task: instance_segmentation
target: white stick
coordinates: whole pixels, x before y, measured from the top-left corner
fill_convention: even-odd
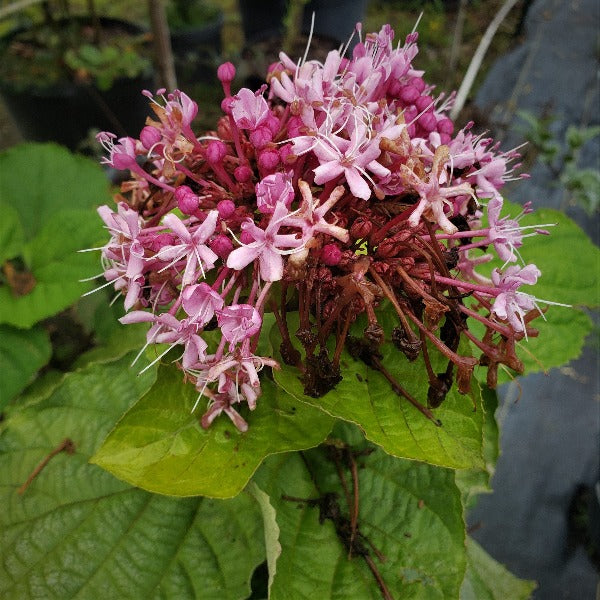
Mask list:
[[[481,40],[472,58],[469,66],[456,96],[454,104],[450,112],[450,118],[454,120],[458,116],[464,105],[485,55],[498,28],[509,12],[519,0],[506,0],[488,27]]]

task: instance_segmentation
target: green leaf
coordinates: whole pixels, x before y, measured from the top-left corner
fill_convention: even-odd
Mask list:
[[[177,499],[152,494],[130,487],[87,461],[120,414],[150,386],[155,376],[152,370],[140,377],[128,367],[130,356],[115,363],[92,366],[67,376],[51,395],[27,408],[13,411],[0,427],[0,502],[3,508],[0,514],[0,596],[7,598],[57,600],[70,598],[177,599],[181,598],[244,599],[250,594],[249,580],[254,569],[264,558],[259,509],[248,494],[225,502],[197,498]],[[22,495],[17,491],[40,461],[67,437],[75,443],[75,452],[55,454]]]
[[[24,232],[16,209],[4,202],[0,203],[0,210],[2,214],[2,219],[0,222],[0,266],[7,260],[18,257],[22,254],[24,243]]]
[[[296,401],[283,393],[267,378],[263,378],[262,391],[256,410],[245,416],[250,428],[246,433],[240,433],[226,416],[219,417],[206,432],[200,426],[198,417],[201,412],[191,413],[199,393],[192,384],[184,383],[181,371],[171,366],[160,367],[158,380],[151,390],[121,419],[92,460],[121,479],[147,490],[165,494],[183,496],[200,495],[223,498],[232,497],[241,491],[264,458],[271,454],[316,446],[327,436],[332,426],[332,419],[318,410]]]
[[[321,397],[315,398],[304,395],[299,370],[283,364],[281,370],[274,373],[275,382],[292,396],[333,416],[359,425],[369,440],[379,445],[388,453],[398,457],[421,460],[433,464],[455,468],[469,468],[483,465],[482,452],[482,413],[479,387],[474,379],[470,395],[460,395],[454,386],[440,407],[435,410],[435,416],[441,420],[443,426],[438,428],[407,401],[394,393],[389,383],[381,373],[352,358],[345,350],[340,363],[342,380],[334,389]],[[425,404],[428,383],[425,365],[421,357],[412,363],[388,341],[381,348],[384,366],[412,396]],[[394,315],[389,307],[377,313],[379,321],[386,331],[386,338],[390,340],[390,331],[395,324]],[[445,369],[445,364],[435,352],[430,349],[431,359],[437,373]],[[288,313],[288,322],[293,333],[297,327],[296,314]],[[273,345],[277,349],[279,333],[275,325],[270,332]]]
[[[30,330],[23,330],[0,324],[0,373],[2,374],[0,382],[0,411],[15,396],[25,388],[40,368],[48,362],[51,356],[51,344],[46,330],[41,327],[36,327]]]
[[[509,572],[499,563],[494,560],[472,538],[467,538],[466,542],[467,556],[468,561],[466,575],[461,589],[460,600],[528,600],[536,587],[536,583],[532,581],[520,580]]]
[[[364,537],[359,539],[393,598],[433,600],[457,598],[465,570],[464,525],[461,516],[460,496],[451,471],[412,461],[394,459],[378,449],[367,456],[358,456],[359,504],[358,530]],[[270,600],[286,598],[297,600],[311,599],[380,600],[382,592],[365,558],[355,553],[350,559],[348,548],[340,540],[336,531],[349,533],[349,512],[338,474],[323,448],[304,453],[304,459],[296,453],[269,458],[255,476],[255,481],[271,498],[280,532],[279,539],[282,549],[271,589]],[[326,493],[336,493],[341,516],[336,527],[333,520],[326,518],[320,523],[320,508],[302,500],[316,500]],[[349,474],[346,470],[347,485],[351,489]]]
[[[60,211],[89,209],[107,202],[109,197],[108,181],[100,167],[93,161],[71,153],[66,149],[55,144],[28,143],[15,146],[0,154],[0,198],[18,211],[27,241],[34,238],[48,220]],[[54,233],[66,243],[66,237],[58,227]]]

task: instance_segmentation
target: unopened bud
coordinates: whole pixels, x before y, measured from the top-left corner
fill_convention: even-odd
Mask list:
[[[320,256],[321,260],[325,265],[330,266],[336,266],[339,264],[342,257],[342,252],[338,246],[334,244],[326,244],[321,250]]]
[[[186,215],[190,215],[196,212],[199,206],[199,197],[193,192],[189,186],[183,185],[177,188],[175,192],[175,197],[179,209]]]

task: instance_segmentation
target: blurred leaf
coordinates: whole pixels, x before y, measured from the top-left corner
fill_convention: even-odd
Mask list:
[[[223,498],[232,497],[241,491],[264,458],[271,454],[313,447],[323,441],[332,428],[332,419],[320,411],[292,399],[265,377],[262,382],[262,393],[254,411],[244,415],[250,427],[246,433],[240,433],[224,414],[218,418],[208,430],[203,430],[198,422],[206,401],[201,401],[199,411],[191,413],[199,393],[194,386],[184,382],[182,372],[171,366],[162,366],[159,371],[158,380],[149,392],[123,416],[92,460],[118,477],[141,488],[160,493],[182,496],[201,495]]]
[[[18,257],[22,254],[24,243],[24,233],[17,210],[3,201],[0,205],[0,210],[2,213],[2,219],[0,223],[0,267],[6,260]]]
[[[24,249],[30,271],[35,281],[35,285],[29,293],[15,296],[8,286],[0,286],[0,322],[27,328],[44,318],[56,314],[76,301],[81,295],[92,287],[90,283],[83,283],[79,281],[101,270],[97,253],[80,253],[76,251],[94,245],[102,234],[101,223],[93,211],[71,211],[50,217],[31,241],[27,243]]]
[[[68,220],[70,216],[62,211],[90,209],[105,203],[110,199],[108,181],[99,165],[89,159],[73,154],[63,147],[53,144],[26,143],[11,148],[0,154],[0,198],[18,211],[27,241],[34,238],[51,217],[61,214],[64,220]],[[62,229],[58,228],[53,231],[55,236],[66,242]],[[55,224],[60,224],[60,218]]]

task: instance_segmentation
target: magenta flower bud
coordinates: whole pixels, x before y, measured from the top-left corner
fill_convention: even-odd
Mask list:
[[[220,106],[223,113],[227,115],[231,115],[232,113],[232,104],[234,100],[234,98],[232,97],[228,97],[223,99]]]
[[[412,106],[410,106],[405,109],[404,113],[405,123],[409,123],[415,119],[418,113],[416,109]]]
[[[446,134],[451,135],[454,130],[454,124],[451,119],[445,117],[440,119],[437,123],[437,131],[441,134]]]
[[[293,116],[288,119],[287,125],[288,138],[293,138],[302,135],[301,130],[302,127],[305,127],[301,118],[297,116]]]
[[[273,136],[271,130],[266,126],[259,126],[256,130],[252,131],[249,136],[250,142],[254,145],[256,149],[260,149],[264,148],[267,144],[271,142]]]
[[[243,230],[240,235],[239,238],[242,243],[246,245],[249,244],[253,243],[255,240],[251,233],[245,230]]]
[[[145,126],[142,130],[140,134],[140,140],[143,146],[148,150],[161,141],[162,137],[159,131],[156,127],[152,126]]]
[[[227,153],[227,146],[223,142],[214,140],[208,143],[206,150],[206,158],[209,163],[217,163],[223,160]]]
[[[279,153],[281,161],[288,164],[292,163],[296,160],[296,156],[294,155],[293,150],[292,144],[286,144],[279,148]]]
[[[183,185],[176,189],[175,193],[175,197],[178,207],[182,213],[189,215],[193,214],[198,209],[199,203],[199,197],[193,192],[189,186]]]
[[[420,93],[425,89],[426,85],[424,80],[420,77],[414,77],[409,83],[418,89]]]
[[[448,134],[444,133],[440,133],[440,140],[441,144],[445,145],[449,144],[452,139],[452,137]]]
[[[418,118],[418,123],[422,128],[428,132],[431,132],[435,130],[437,125],[437,120],[435,116],[432,112],[426,112]]]
[[[420,92],[415,86],[411,85],[403,85],[400,89],[398,94],[401,100],[407,103],[411,104],[415,102],[420,96]]]
[[[342,257],[342,252],[338,246],[334,244],[327,244],[321,249],[320,256],[321,260],[325,265],[330,266],[336,266],[339,264]]]
[[[426,96],[420,96],[416,99],[414,103],[419,112],[425,111],[429,111],[433,109],[433,100],[430,96],[424,95]]]
[[[259,156],[258,161],[259,168],[268,171],[272,171],[279,165],[280,159],[278,152],[274,150],[267,150],[262,152]]]
[[[237,167],[234,171],[234,176],[236,180],[240,183],[245,183],[251,180],[253,173],[251,169],[246,165],[242,165]]]
[[[235,204],[231,199],[226,199],[221,201],[217,204],[217,208],[219,215],[221,219],[227,219],[231,217],[235,212]]]
[[[151,243],[150,248],[153,252],[159,252],[163,247],[173,245],[174,241],[173,235],[169,233],[162,233],[154,236]]]
[[[224,260],[226,259],[233,249],[233,244],[227,236],[223,235],[219,235],[212,240],[209,244],[210,249],[220,258]]]
[[[231,83],[235,77],[236,71],[235,66],[230,62],[225,62],[218,67],[217,72],[217,76],[219,80],[223,83]]]
[[[268,117],[266,122],[266,126],[268,127],[274,137],[279,131],[281,126],[280,120],[271,112]]]

